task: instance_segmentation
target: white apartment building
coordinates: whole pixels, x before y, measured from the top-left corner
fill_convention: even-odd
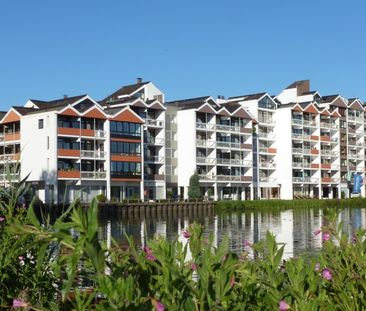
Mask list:
[[[135,84],[124,86],[113,93],[100,102],[106,111],[111,111],[115,108],[124,107],[129,107],[144,120],[143,132],[144,150],[144,196],[145,200],[166,199],[166,182],[165,178],[166,172],[166,147],[165,130],[166,118],[165,114],[166,108],[164,105],[164,93],[159,90],[152,82],[142,82],[142,78],[138,78]]]
[[[182,100],[167,103],[167,116],[173,123],[169,131],[169,137],[175,138],[169,145],[169,152],[171,156],[169,181],[172,188],[176,188],[179,196],[183,198],[188,198],[188,189],[190,177],[196,172],[199,176],[201,188],[205,197],[211,197],[215,199],[253,199],[253,168],[252,135],[253,117],[242,107],[238,103],[232,102],[219,105],[211,96],[204,97]]]
[[[251,113],[256,121],[255,124],[255,133],[253,136],[253,141],[254,163],[253,167],[254,173],[254,180],[255,198],[265,199],[280,198],[281,194],[280,192],[281,188],[278,179],[277,163],[279,159],[277,153],[279,141],[281,140],[281,136],[277,136],[276,132],[277,124],[276,114],[277,110],[277,102],[267,93],[256,93],[258,94],[243,95],[241,96],[229,97],[228,102],[235,102],[239,104]]]
[[[143,176],[142,159],[143,153],[141,128],[144,120],[128,107],[121,107],[107,113],[99,104],[87,95],[83,95],[52,101],[29,100],[24,107],[12,107],[1,119],[0,149],[2,153],[0,164],[0,169],[4,175],[7,167],[17,167],[18,170],[11,169],[11,173],[17,178],[22,179],[26,177],[33,190],[42,201],[55,203],[68,202],[76,198],[80,198],[84,201],[89,201],[97,194],[104,193],[108,198],[123,199],[131,197],[143,198]],[[7,183],[3,177],[3,184]],[[20,165],[14,166],[17,161]]]
[[[278,170],[284,173],[279,175],[282,189],[282,199],[289,199],[300,197],[333,198],[340,198],[343,192],[345,196],[349,197],[352,191],[354,174],[361,174],[364,178],[365,166],[364,127],[364,108],[360,100],[356,99],[348,100],[338,95],[322,96],[316,91],[310,91],[310,84],[308,80],[294,82],[277,96],[277,100],[281,103],[276,115],[278,124],[277,133],[281,133],[279,152]],[[363,185],[361,194],[366,193]]]

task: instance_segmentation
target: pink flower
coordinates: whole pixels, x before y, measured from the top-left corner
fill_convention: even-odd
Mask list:
[[[235,284],[235,279],[233,276],[230,281],[230,287],[233,288]]]
[[[5,217],[0,216],[0,222],[3,222],[5,219]]]
[[[157,260],[155,259],[157,258],[153,255],[153,251],[152,251],[149,246],[144,246],[143,251],[145,252],[146,256],[147,259],[153,261]]]
[[[251,247],[252,245],[248,240],[244,240],[243,242],[243,246],[246,247]]]
[[[331,271],[329,269],[325,268],[326,269],[323,269],[322,273],[322,277],[326,280],[332,280],[333,276]]]
[[[29,305],[25,302],[19,299],[13,299],[13,308],[23,308],[28,306]]]
[[[197,269],[197,265],[194,263],[191,264],[191,269],[192,271],[196,271]]]
[[[154,305],[156,311],[164,311],[165,309],[164,305],[162,303],[158,301],[156,301],[156,303]]]
[[[354,233],[352,236],[352,240],[351,238],[352,242],[352,243],[356,243],[357,241],[357,237]]]
[[[328,241],[330,238],[330,234],[328,233],[323,233],[322,236],[322,240],[324,241]]]
[[[320,270],[320,263],[316,263],[315,266],[314,270],[316,271],[314,272],[319,272]]]
[[[318,229],[314,231],[314,235],[316,235],[316,236],[320,234],[321,233],[321,229]]]
[[[190,231],[184,230],[182,234],[184,238],[189,239],[191,235],[191,233],[189,232]]]
[[[279,311],[286,311],[290,309],[290,306],[285,302],[287,301],[281,300],[279,303]]]

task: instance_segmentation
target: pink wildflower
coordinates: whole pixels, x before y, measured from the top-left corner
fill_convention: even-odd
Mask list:
[[[323,233],[322,236],[323,243],[325,241],[328,241],[330,238],[330,234],[328,233]]]
[[[316,236],[320,234],[321,233],[321,229],[318,229],[314,231],[314,235],[316,235]]]
[[[325,268],[324,270],[323,268],[322,275],[322,276],[324,279],[329,281],[332,280],[333,276],[331,271],[329,269]]]
[[[233,288],[235,284],[235,279],[233,276],[230,281],[230,287]]]
[[[191,235],[191,233],[189,232],[190,231],[184,230],[182,234],[184,238],[189,239]]]
[[[158,301],[156,301],[156,303],[154,305],[156,311],[164,311],[165,309],[164,305],[162,303]]]
[[[25,302],[19,299],[13,299],[13,308],[23,308],[28,307],[28,304]]]
[[[153,261],[157,260],[155,259],[157,258],[153,255],[153,251],[152,251],[149,246],[144,246],[143,251],[145,252],[146,256],[147,259]]]
[[[243,246],[246,247],[251,247],[252,245],[248,240],[244,240],[243,242]]]
[[[0,222],[3,222],[5,219],[5,217],[0,216]]]
[[[197,269],[197,265],[194,263],[191,264],[191,269],[192,271],[196,271]]]
[[[290,306],[285,302],[287,301],[281,300],[279,303],[279,311],[286,311],[290,309]]]

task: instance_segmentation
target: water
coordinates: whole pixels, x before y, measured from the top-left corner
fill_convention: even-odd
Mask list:
[[[240,253],[244,250],[243,241],[247,240],[253,243],[265,238],[267,230],[275,234],[277,242],[285,244],[284,255],[285,259],[304,253],[315,253],[322,247],[321,235],[314,236],[314,231],[324,224],[323,210],[319,209],[297,209],[274,212],[260,212],[256,211],[224,213],[216,214],[212,211],[206,212],[186,213],[182,216],[171,213],[160,214],[155,218],[147,218],[126,213],[115,213],[108,215],[101,215],[100,224],[100,238],[106,239],[109,244],[112,236],[122,247],[127,245],[125,234],[132,236],[139,248],[146,244],[146,239],[152,238],[157,234],[171,240],[181,236],[182,230],[195,221],[205,226],[205,235],[214,234],[214,245],[218,246],[226,234],[229,238],[229,244],[232,251]],[[338,217],[344,224],[343,232],[350,236],[359,227],[366,228],[366,209],[358,209],[345,209]]]

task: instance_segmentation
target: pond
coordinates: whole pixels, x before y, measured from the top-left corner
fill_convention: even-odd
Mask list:
[[[244,250],[243,241],[247,240],[252,243],[264,239],[268,230],[275,234],[277,242],[285,243],[284,260],[302,253],[316,253],[322,246],[321,235],[314,236],[314,232],[325,223],[322,209],[295,209],[272,212],[249,211],[243,212],[217,213],[212,211],[196,213],[186,213],[180,216],[170,213],[163,213],[153,218],[140,217],[126,213],[101,214],[100,221],[99,239],[105,239],[109,244],[112,237],[122,246],[128,245],[125,234],[132,236],[139,249],[145,244],[147,239],[153,238],[157,234],[171,240],[178,237],[183,241],[181,235],[182,231],[195,221],[204,226],[206,235],[213,234],[215,246],[219,245],[225,236],[229,237],[230,250],[240,253]],[[344,225],[343,232],[350,236],[359,227],[366,228],[366,209],[353,208],[343,210],[339,216],[339,220],[343,221]]]

